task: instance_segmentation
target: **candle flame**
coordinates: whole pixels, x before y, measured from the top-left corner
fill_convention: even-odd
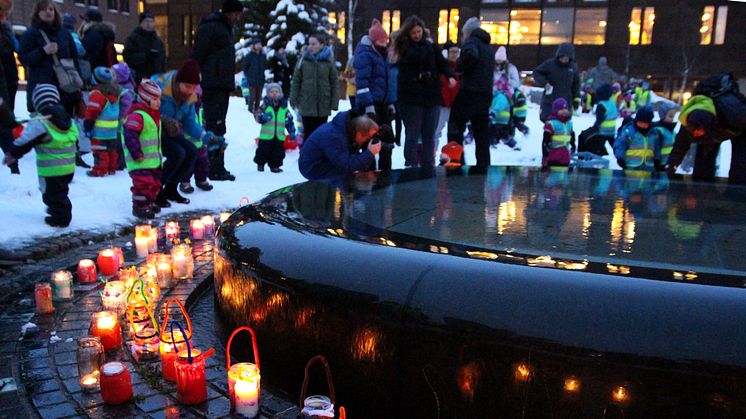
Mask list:
[[[108,313],[103,313],[97,320],[97,327],[101,329],[112,329],[116,323],[117,323],[115,318],[110,314]]]
[[[522,363],[518,363],[520,364],[516,365],[515,372],[515,377],[518,381],[525,382],[529,380],[532,372],[530,368],[527,364]]]
[[[623,386],[619,386],[614,389],[614,390],[612,394],[613,399],[618,402],[623,402],[627,401],[629,397],[628,390]]]
[[[577,379],[573,377],[569,377],[565,379],[564,384],[564,390],[571,393],[578,392],[580,388],[580,381]]]

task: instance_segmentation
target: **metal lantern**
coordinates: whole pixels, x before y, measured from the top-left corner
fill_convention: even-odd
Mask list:
[[[158,356],[160,343],[159,334],[159,328],[151,310],[148,306],[145,306],[147,318],[145,322],[141,322],[137,328],[135,325],[135,319],[139,319],[141,314],[134,312],[130,314],[129,319],[134,336],[134,340],[131,346],[131,351],[134,359],[138,361],[146,359],[152,359]],[[137,309],[133,308],[133,311]]]
[[[186,342],[186,349],[178,352],[175,363],[177,396],[178,401],[183,404],[191,405],[203,403],[207,399],[206,380],[205,359],[211,356],[214,352],[212,348],[203,353],[196,349],[192,349],[188,339]],[[172,335],[174,325],[177,325],[182,334],[186,334],[178,322],[172,322],[170,327]],[[172,342],[176,337],[172,336]]]
[[[78,341],[76,356],[79,376],[79,383],[81,388],[85,391],[93,391],[99,388],[100,374],[101,367],[104,362],[104,348],[99,337],[82,337]]]
[[[249,326],[242,326],[233,331],[228,341],[226,349],[226,368],[228,372],[228,386],[231,405],[231,412],[240,417],[249,418],[253,418],[257,416],[259,412],[260,388],[261,380],[259,355],[255,332]],[[231,365],[230,351],[233,338],[241,331],[247,331],[251,334],[254,357],[256,364],[245,362]]]
[[[103,347],[106,352],[118,349],[122,344],[122,338],[121,329],[119,324],[117,315],[115,313],[107,311],[93,313],[91,320],[90,333],[92,336],[100,338]]]
[[[182,303],[176,298],[171,298],[165,303],[164,316],[160,336],[160,354],[163,378],[169,381],[176,381],[175,361],[178,353],[187,348],[187,343],[191,344],[192,330],[192,326],[191,321]],[[169,323],[169,306],[173,301],[179,306],[187,325],[186,331],[178,330],[172,333],[168,333],[166,328]]]
[[[104,402],[108,404],[121,404],[127,402],[132,398],[132,386],[130,374],[124,363],[119,362],[110,362],[103,365],[101,369],[101,381],[100,379],[101,396]]]
[[[334,418],[335,414],[334,406],[335,396],[335,392],[330,369],[327,361],[325,357],[321,355],[317,355],[308,362],[305,368],[305,374],[300,396],[301,416],[305,419],[311,419]],[[311,365],[316,362],[321,362],[324,368],[330,393],[329,397],[321,395],[316,395],[305,397],[309,380],[309,372]]]

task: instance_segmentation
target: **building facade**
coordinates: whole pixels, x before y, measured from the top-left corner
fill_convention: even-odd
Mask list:
[[[54,0],[55,5],[61,14],[68,13],[76,17],[78,21],[76,29],[83,23],[81,17],[89,7],[98,9],[102,14],[103,20],[114,24],[116,37],[115,44],[119,60],[123,61],[121,56],[126,38],[139,23],[138,15],[142,8],[142,0]],[[32,16],[37,1],[31,0],[15,1],[10,20],[17,37],[22,35],[26,28],[31,25]],[[20,80],[25,80],[25,70],[17,60]]]
[[[738,77],[746,77],[746,62],[743,58],[746,47],[746,39],[740,31],[746,23],[746,3],[721,0],[654,0],[645,2],[638,0],[413,0],[358,0],[353,29],[355,44],[364,35],[374,18],[381,20],[387,31],[397,30],[408,15],[416,14],[424,20],[434,40],[441,45],[447,40],[461,42],[463,23],[472,16],[479,16],[483,22],[482,28],[489,32],[495,49],[500,45],[506,45],[509,59],[521,70],[529,71],[554,54],[559,43],[570,42],[575,44],[577,65],[582,70],[595,66],[600,56],[607,57],[609,65],[619,73],[651,80],[656,90],[672,96],[680,87],[684,71],[689,68],[687,85],[712,73],[723,71],[732,72]],[[348,14],[348,0],[341,0],[335,16],[338,22]]]

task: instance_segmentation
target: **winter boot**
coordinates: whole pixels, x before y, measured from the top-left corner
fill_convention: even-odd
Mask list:
[[[189,204],[190,200],[184,197],[178,193],[177,188],[177,183],[167,183],[164,188],[164,193],[166,200],[182,204]]]
[[[49,216],[45,217],[45,223],[53,227],[58,227],[62,228],[67,227],[69,226],[69,222],[66,223],[59,220],[52,216]]]
[[[77,153],[76,154],[76,158],[75,162],[76,166],[81,167],[86,169],[90,169],[91,167],[90,165],[85,162],[82,158],[82,154],[79,152]]]
[[[97,172],[93,170],[88,170],[87,172],[86,170],[86,175],[90,177],[104,177],[108,174],[106,173]]]
[[[159,207],[160,208],[167,208],[171,207],[171,203],[167,201],[165,189],[162,189],[158,194],[155,200],[155,205]]]
[[[260,172],[264,172],[265,167],[264,166],[263,164],[258,164],[257,166],[257,170]]]
[[[186,194],[190,194],[194,192],[194,189],[189,182],[180,182],[179,186],[179,190],[184,193]]]
[[[151,211],[155,214],[157,214],[161,212],[161,207],[154,203],[150,208]]]
[[[196,182],[196,186],[200,189],[204,191],[210,191],[213,189],[213,185],[206,181],[202,181],[204,182]]]
[[[215,181],[235,181],[235,176],[226,170],[224,164],[224,152],[216,152],[213,159],[211,159],[210,164],[210,174],[209,179]]]
[[[17,162],[15,162],[9,165],[9,166],[11,174],[15,174],[19,175],[20,173],[19,167]]]
[[[141,219],[153,219],[155,215],[153,211],[149,208],[140,208],[134,207],[132,211],[133,215],[138,218]]]
[[[270,167],[271,172],[276,173],[280,173],[284,171],[279,167],[274,168]]]

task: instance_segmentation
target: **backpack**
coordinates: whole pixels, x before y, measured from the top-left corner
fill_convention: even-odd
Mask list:
[[[694,91],[694,95],[703,95],[712,98],[717,111],[718,121],[726,128],[737,131],[746,130],[746,97],[739,92],[738,84],[735,81],[732,74],[728,73],[721,73],[706,78],[699,82]]]

